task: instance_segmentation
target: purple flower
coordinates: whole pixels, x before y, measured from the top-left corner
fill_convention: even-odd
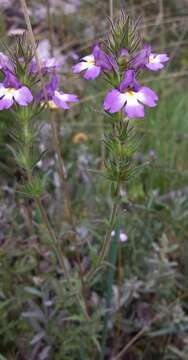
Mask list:
[[[168,58],[167,54],[161,54],[151,53],[149,57],[148,62],[145,66],[149,69],[153,71],[157,71],[163,68],[164,68],[164,63],[168,61],[169,60],[169,56]]]
[[[48,99],[48,106],[52,109],[56,109],[60,108],[65,109],[65,110],[70,108],[69,103],[75,103],[79,102],[79,100],[77,96],[73,94],[68,94],[58,90],[58,80],[56,75],[54,74],[52,77],[51,81],[45,86],[45,91],[41,92],[37,95],[36,100],[39,101],[44,102],[45,100],[46,95]]]
[[[121,242],[125,242],[128,241],[128,236],[124,231],[120,230],[119,235],[119,239]],[[112,230],[111,235],[111,237],[114,237],[115,235],[115,230]]]
[[[13,74],[8,70],[4,70],[5,75],[5,79],[4,80],[0,85],[0,110],[9,109],[14,103],[18,103],[21,106],[26,106],[33,101],[33,97],[31,93],[31,92],[26,86],[22,86],[21,84]]]
[[[143,48],[139,51],[137,53],[133,59],[131,61],[131,66],[136,70],[145,68],[145,67],[153,71],[157,71],[163,68],[164,66],[163,62],[164,63],[167,62],[169,59],[170,58],[166,55],[168,54],[160,54],[152,53],[151,50],[151,46],[147,44],[145,44]]]
[[[113,57],[114,56],[108,55],[101,49],[99,45],[96,45],[93,49],[93,53],[82,58],[80,62],[74,66],[73,67],[73,72],[75,73],[79,73],[85,70],[84,77],[87,80],[92,80],[96,78],[100,75],[101,71],[108,71],[113,70],[117,71],[117,64]]]
[[[11,71],[15,70],[14,69],[14,65],[13,64],[7,55],[3,54],[4,53],[0,52],[0,70],[7,70],[7,69]]]
[[[125,72],[124,78],[120,84],[118,89],[113,89],[107,93],[104,102],[104,110],[113,113],[120,112],[118,111],[123,110],[124,114],[130,118],[140,117],[144,117],[144,105],[149,106],[147,107],[152,107],[156,106],[156,102],[158,98],[154,91],[147,87],[140,87],[136,79],[135,78],[135,74],[134,70],[129,70]]]
[[[41,70],[42,74],[45,75],[46,73],[50,73],[56,71],[60,68],[60,64],[58,64],[58,63],[54,57],[46,59],[44,59],[44,58],[40,60]],[[38,65],[35,59],[33,58],[30,64],[29,68],[29,72],[35,75],[39,73]]]
[[[120,233],[120,241],[123,242],[129,241],[128,240],[128,236],[125,232],[121,230]]]

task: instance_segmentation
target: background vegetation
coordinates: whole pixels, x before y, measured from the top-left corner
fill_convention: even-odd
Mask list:
[[[104,149],[102,142],[103,131],[107,124],[101,107],[106,85],[101,81],[87,82],[71,73],[71,67],[79,57],[88,53],[93,43],[104,35],[106,30],[106,18],[112,5],[114,16],[122,6],[135,19],[141,15],[140,30],[146,42],[150,42],[156,51],[169,53],[170,61],[164,71],[145,80],[159,94],[160,100],[157,107],[148,111],[144,120],[134,121],[138,133],[142,139],[136,154],[136,162],[144,165],[143,170],[122,189],[122,208],[120,214],[121,228],[129,236],[126,242],[119,241],[117,263],[114,281],[104,272],[100,278],[91,283],[87,297],[93,320],[87,323],[72,293],[72,297],[61,278],[61,273],[49,245],[49,239],[43,227],[40,216],[32,201],[20,196],[16,184],[22,181],[22,174],[15,164],[10,151],[9,127],[13,120],[7,112],[0,112],[0,320],[0,360],[30,359],[81,360],[98,359],[98,349],[104,333],[106,293],[111,299],[107,325],[108,330],[105,359],[148,360],[188,360],[188,188],[187,184],[188,176],[188,103],[187,98],[188,52],[187,48],[188,18],[188,0],[132,0],[128,1],[52,0],[28,1],[32,24],[36,38],[39,42],[39,50],[42,56],[49,56],[53,53],[63,64],[62,76],[62,87],[78,94],[82,101],[69,112],[58,112],[59,131],[74,212],[77,221],[78,245],[81,250],[81,261],[83,269],[87,269],[90,259],[95,259],[105,231],[107,218],[111,204],[107,180],[99,172],[103,169]],[[75,244],[66,233],[66,223],[62,221],[62,203],[63,195],[60,187],[47,113],[37,120],[45,123],[41,130],[38,145],[41,150],[48,149],[47,157],[38,164],[39,171],[47,172],[48,186],[43,201],[55,228],[59,231],[62,243],[67,242],[69,258],[74,265]],[[13,34],[17,34],[25,28],[24,18],[18,0],[3,0],[0,19],[0,35],[2,40]],[[112,292],[109,293],[109,283],[113,281]],[[80,280],[75,277],[75,287]]]

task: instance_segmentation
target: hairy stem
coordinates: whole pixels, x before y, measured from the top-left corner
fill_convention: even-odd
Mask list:
[[[65,214],[65,215],[67,219],[70,223],[72,222],[71,217],[71,210],[69,194],[68,189],[66,182],[64,170],[64,166],[62,157],[61,152],[58,136],[56,124],[56,120],[53,112],[51,112],[51,122],[53,141],[55,151],[57,154],[59,166],[59,171],[62,184],[64,191]],[[45,86],[43,78],[41,71],[41,66],[39,56],[38,56],[36,44],[31,24],[30,18],[28,12],[27,5],[25,0],[20,0],[26,23],[31,43],[34,53],[39,72],[41,82],[45,99],[46,103],[47,104],[48,104],[48,100],[47,95],[45,90]],[[49,12],[49,7],[48,9],[48,14]]]

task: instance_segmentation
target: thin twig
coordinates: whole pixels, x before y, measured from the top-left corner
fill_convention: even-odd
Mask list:
[[[110,18],[113,22],[113,0],[109,0],[109,10],[110,14]]]
[[[50,50],[52,57],[54,54],[53,33],[53,25],[52,18],[50,10],[50,2],[51,1],[47,0],[47,14],[48,26],[49,32],[48,30],[49,40],[50,46]]]

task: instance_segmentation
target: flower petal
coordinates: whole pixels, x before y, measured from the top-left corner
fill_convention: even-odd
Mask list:
[[[52,100],[56,105],[58,108],[61,108],[65,110],[70,109],[70,106],[65,102],[67,101],[65,101],[60,97],[56,95],[55,94],[52,98]]]
[[[0,100],[0,110],[9,109],[13,104],[13,98],[7,97],[6,96],[4,97]]]
[[[150,62],[145,65],[148,69],[149,69],[153,71],[157,71],[165,67],[164,66],[162,63],[152,63]]]
[[[91,68],[88,68],[84,75],[84,78],[87,80],[92,80],[98,77],[101,71],[101,68],[97,66],[93,65],[91,66],[89,67]]]
[[[79,73],[84,70],[88,69],[91,65],[86,61],[81,61],[83,62],[80,62],[72,67],[73,73]]]
[[[136,98],[145,105],[149,106],[150,107],[155,107],[157,105],[156,103],[158,99],[158,97],[154,91],[147,87],[141,87],[139,91],[136,94]]]
[[[115,113],[121,110],[124,105],[126,101],[126,94],[122,94],[122,93],[115,89],[114,89],[107,93],[107,94],[104,100],[104,110],[109,112],[111,113]]]
[[[59,107],[65,109],[69,109],[70,107],[68,103],[70,102],[75,103],[77,103],[79,100],[77,96],[73,94],[67,94],[62,92],[56,91],[53,97],[52,98],[55,104]]]
[[[94,63],[95,61],[94,55],[93,54],[89,54],[91,55],[88,55],[82,58],[81,60],[84,60],[85,62]]]
[[[148,59],[150,55],[151,51],[151,46],[149,44],[145,44],[143,48],[137,52],[135,56],[131,59],[131,66],[136,70],[144,68],[144,66],[148,63]]]
[[[157,62],[167,62],[169,59],[170,58],[166,55],[168,54],[153,54],[155,53],[151,54]]]
[[[64,100],[64,101],[76,103],[80,101],[79,100],[77,96],[78,95],[72,94],[68,94],[64,93],[63,92],[62,97]]]
[[[111,55],[106,54],[101,48],[99,45],[95,45],[94,50],[93,48],[93,53],[95,61],[95,65],[101,67],[101,69],[105,71],[109,71],[113,69],[116,71],[118,68],[117,64],[113,56]]]
[[[5,87],[10,88],[18,89],[20,86],[21,85],[19,81],[16,77],[10,70],[6,69],[7,70],[3,70],[5,75],[5,77],[3,83]]]
[[[163,63],[167,62],[169,60],[169,56],[168,58],[167,54],[161,54],[151,53],[148,59],[149,59],[147,64],[146,65],[147,68],[153,71],[156,71],[161,69],[165,66],[164,65]]]
[[[0,98],[4,96],[6,92],[6,88],[4,87],[3,83],[0,83]]]
[[[130,91],[132,92],[126,92],[126,99],[127,101],[125,106],[124,109],[125,114],[130,118],[144,117],[144,106],[138,102],[137,97],[137,92],[136,92]]]
[[[121,92],[124,92],[130,85],[136,92],[139,88],[139,86],[137,80],[135,78],[136,75],[134,70],[128,70],[126,71],[125,71],[123,79],[120,84],[119,88]]]
[[[143,118],[144,116],[144,106],[140,104],[137,102],[138,103],[134,105],[134,106],[127,103],[125,106],[124,111],[125,115],[126,115],[130,118]]]
[[[22,106],[26,106],[32,102],[33,98],[31,91],[26,87],[24,86],[16,90],[13,96],[15,100],[18,104]]]

